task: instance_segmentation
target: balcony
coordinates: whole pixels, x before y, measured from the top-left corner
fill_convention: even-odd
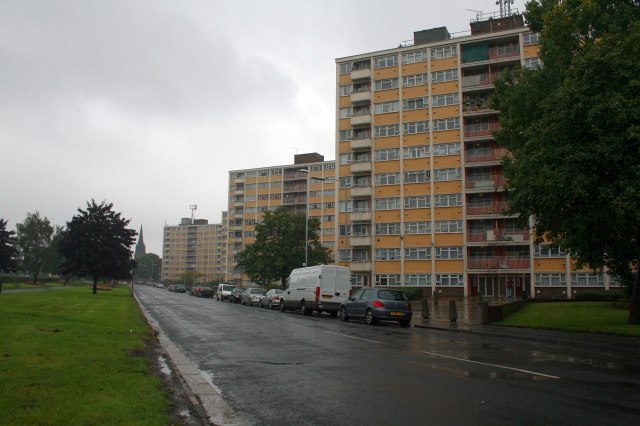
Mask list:
[[[489,205],[485,206],[467,206],[466,211],[467,216],[493,215],[500,215],[508,208],[508,204],[504,201],[500,201],[496,202],[493,202]]]
[[[365,90],[361,90],[356,92],[351,93],[351,99],[350,99],[353,104],[366,102],[370,102],[371,100],[371,94],[369,89]]]
[[[362,235],[358,236],[352,236],[350,239],[350,244],[352,247],[356,247],[371,246],[372,244],[372,237],[369,235]]]
[[[372,118],[369,112],[368,112],[361,114],[352,116],[350,120],[353,127],[355,127],[370,126],[372,122]]]
[[[371,186],[362,186],[360,187],[355,187],[351,188],[350,193],[351,198],[371,198],[372,196],[372,190]]]
[[[372,212],[368,210],[362,210],[360,211],[352,211],[350,214],[350,218],[352,222],[371,222],[372,218]]]
[[[495,131],[499,130],[500,126],[499,122],[495,121],[484,121],[480,122],[470,123],[464,125],[464,138],[474,138],[491,137]]]
[[[507,156],[508,150],[500,147],[496,147],[492,148],[486,147],[487,148],[475,149],[470,149],[465,151],[465,163],[476,163],[497,161],[501,161],[506,154]]]
[[[369,161],[364,161],[360,162],[357,162],[351,163],[350,168],[351,173],[354,174],[370,173],[372,170],[372,163]]]
[[[466,189],[471,190],[476,190],[484,192],[489,191],[494,191],[498,189],[503,187],[506,183],[506,179],[502,176],[493,176],[487,180],[480,180],[476,181],[472,180],[467,180],[465,184]]]
[[[350,74],[352,81],[369,80],[370,80],[372,76],[372,72],[370,68],[361,68],[359,69],[353,69]]]
[[[369,261],[352,261],[350,264],[350,271],[353,272],[370,272],[372,269],[372,263]]]
[[[472,232],[470,230],[467,234],[467,241],[471,243],[478,242],[494,242],[499,243],[520,242],[529,241],[530,236],[528,231],[509,231],[502,229],[496,230],[487,230],[483,232]]]
[[[352,139],[350,143],[351,145],[351,150],[355,151],[370,150],[372,147],[372,139],[369,137],[365,138]]]
[[[467,261],[467,269],[472,270],[521,270],[530,269],[530,258],[514,257],[496,257],[489,259],[479,259],[469,258]]]

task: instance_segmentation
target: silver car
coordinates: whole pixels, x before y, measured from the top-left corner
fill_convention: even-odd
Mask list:
[[[409,326],[412,318],[412,304],[408,300],[404,293],[398,290],[379,288],[361,288],[348,298],[341,306],[339,312],[340,317],[343,321],[347,321],[351,318],[359,318],[364,319],[366,323],[372,325],[377,323],[381,320],[388,321],[397,321],[403,326]]]
[[[270,289],[260,301],[260,307],[268,307],[270,310],[274,307],[279,307],[281,299],[282,293],[283,291],[280,289]]]
[[[258,305],[261,299],[266,293],[265,289],[259,288],[247,288],[243,294],[242,292],[241,301],[242,305],[248,304],[250,307],[254,304]]]

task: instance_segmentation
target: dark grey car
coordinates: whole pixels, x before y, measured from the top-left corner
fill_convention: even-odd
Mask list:
[[[361,288],[351,295],[341,306],[339,312],[340,317],[343,321],[347,321],[351,318],[361,318],[365,320],[367,324],[377,324],[380,320],[389,321],[397,321],[403,326],[409,326],[412,316],[412,306],[403,292],[398,290],[382,288]]]

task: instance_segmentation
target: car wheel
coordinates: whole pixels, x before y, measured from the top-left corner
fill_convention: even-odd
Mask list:
[[[402,320],[401,319],[400,324],[402,327],[406,327],[410,326],[410,321],[408,320]]]
[[[348,321],[349,318],[348,317],[346,312],[346,308],[344,306],[340,308],[339,312],[339,316],[342,321]]]
[[[269,310],[272,310],[273,306],[272,307],[272,303],[270,300],[268,306]]]
[[[310,309],[305,307],[305,303],[303,302],[302,301],[300,310],[301,308],[302,315],[307,316],[311,315],[313,311]]]
[[[280,312],[285,312],[286,310],[285,306],[283,302],[283,301],[280,302],[280,306],[279,308]]]
[[[244,305],[244,300],[242,299],[240,303],[242,304],[240,305]]]
[[[376,318],[375,318],[372,310],[370,309],[369,308],[366,312],[365,317],[366,323],[369,325],[373,325],[377,323],[378,322]]]

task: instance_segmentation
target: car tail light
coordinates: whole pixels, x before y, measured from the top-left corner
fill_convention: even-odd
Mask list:
[[[377,308],[384,308],[384,303],[380,300],[376,300],[374,301],[373,302],[373,306]]]
[[[409,312],[412,312],[412,305],[409,301],[407,304],[407,308]]]
[[[280,295],[275,295],[273,298],[273,300],[280,300],[281,295],[280,297]]]
[[[316,302],[319,302],[320,298],[320,287],[316,287],[315,298]]]

